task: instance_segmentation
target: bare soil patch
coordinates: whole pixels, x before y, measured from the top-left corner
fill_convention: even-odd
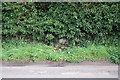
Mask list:
[[[113,65],[114,66],[118,64],[111,63],[109,60],[105,60],[91,61],[87,61],[87,60],[80,63],[71,63],[62,61],[60,62],[54,62],[46,60],[44,61],[34,62],[24,61],[20,62],[22,61],[11,61],[7,62],[9,61],[4,61],[0,62],[1,64],[2,62],[2,66],[34,66],[35,65],[40,66],[53,67],[58,67],[71,66],[75,66],[88,65],[95,65],[99,66],[97,65],[102,66],[112,66]]]

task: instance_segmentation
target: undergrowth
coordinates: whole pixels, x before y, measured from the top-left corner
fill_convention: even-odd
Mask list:
[[[93,45],[89,45],[86,47],[78,47],[80,46],[72,47],[68,47],[67,50],[63,51],[58,50],[54,50],[53,46],[49,46],[42,43],[34,42],[28,42],[20,40],[16,40],[12,39],[13,40],[8,40],[2,43],[2,56],[0,56],[1,57],[3,61],[10,61],[21,60],[26,61],[24,60],[29,60],[33,62],[44,60],[58,61],[75,62],[81,62],[85,60],[89,60],[93,61],[98,60],[109,60],[110,58],[111,62],[113,62],[118,64],[120,63],[120,59],[119,57],[120,55],[118,51],[118,47],[113,46],[109,46],[97,45],[91,44]]]

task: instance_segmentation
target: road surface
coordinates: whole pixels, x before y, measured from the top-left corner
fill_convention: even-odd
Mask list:
[[[96,65],[85,65],[75,66],[71,66],[67,65],[69,66],[59,67],[48,67],[36,65],[30,65],[26,66],[3,66],[2,69],[2,77],[5,78],[118,78],[118,65],[102,65],[104,66]]]

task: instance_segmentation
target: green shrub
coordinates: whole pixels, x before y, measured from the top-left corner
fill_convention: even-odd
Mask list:
[[[110,46],[109,51],[110,54],[110,58],[113,63],[120,64],[120,53],[118,47]]]
[[[85,44],[89,41],[94,41],[99,40],[103,41],[98,43],[104,44],[106,43],[106,40],[102,39],[104,38],[108,38],[113,37],[113,39],[116,37],[118,37],[120,31],[119,26],[119,3],[78,3],[80,2],[72,3],[66,2],[68,3],[47,3],[49,2],[44,3],[38,2],[40,3],[29,3],[31,2],[20,3],[2,2],[3,10],[2,8],[3,15],[2,13],[3,23],[2,33],[3,39],[9,38],[28,39],[35,40],[39,40],[44,42],[48,44],[55,43],[58,39],[59,38],[67,38],[70,42],[71,45],[75,45],[86,46]],[[88,7],[91,6],[92,4],[92,7]]]

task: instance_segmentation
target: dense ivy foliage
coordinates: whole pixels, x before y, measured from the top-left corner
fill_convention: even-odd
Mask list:
[[[13,2],[8,3],[4,2],[5,3],[2,3],[3,8],[2,13],[3,11],[3,23],[2,34],[4,39],[13,37],[15,38],[22,39],[39,40],[49,44],[52,43],[53,43],[60,38],[66,38],[73,44],[79,44],[84,41],[91,40],[93,41],[96,40],[104,38],[114,37],[118,36],[120,31],[119,25],[120,21],[119,23],[120,18],[119,17],[120,13],[119,12],[119,8],[120,4],[118,3],[83,3],[77,2],[75,3],[71,2],[55,3],[45,2],[33,3],[29,2],[21,3],[11,3]]]

